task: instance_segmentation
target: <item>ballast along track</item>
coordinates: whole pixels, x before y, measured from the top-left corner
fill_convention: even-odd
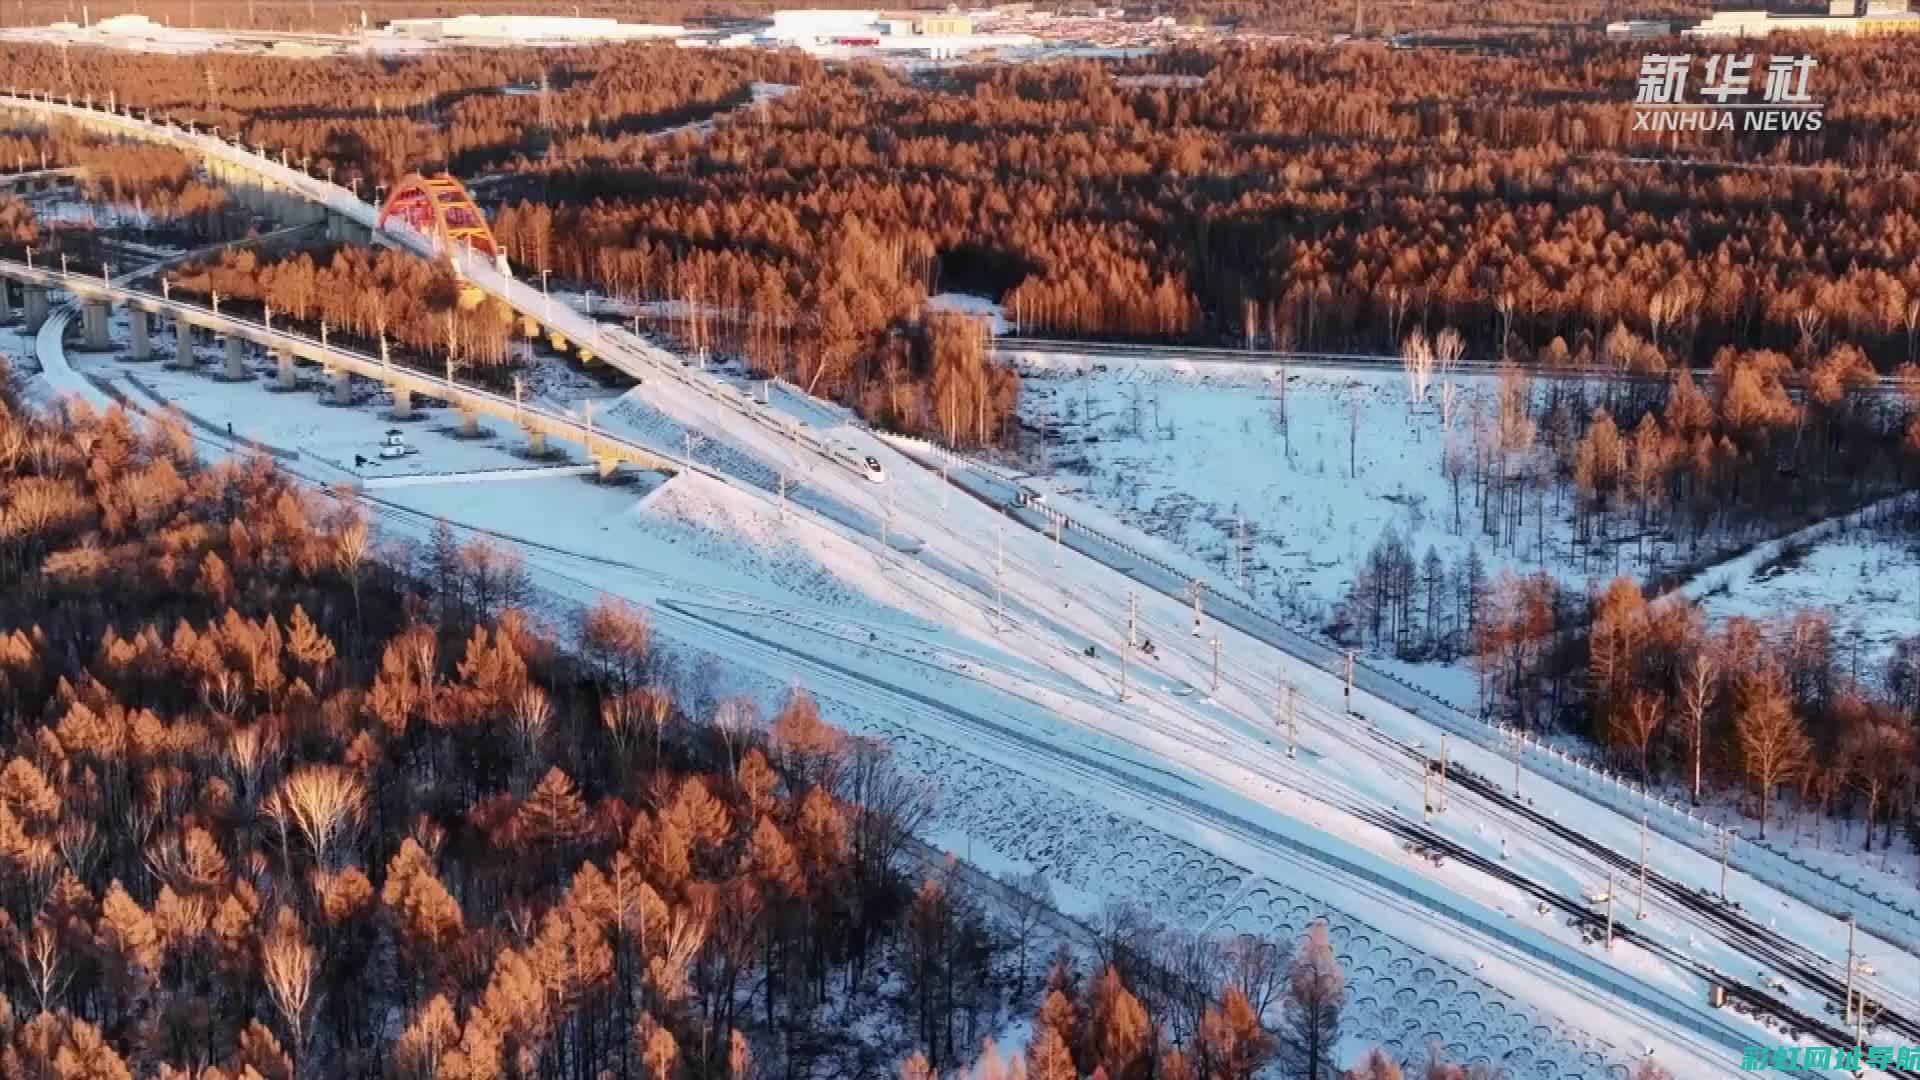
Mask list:
[[[1837,1013],[1844,1005],[1846,984],[1830,970],[1832,962],[1750,918],[1746,913],[1648,868],[1647,888],[1672,900],[1720,932],[1727,943],[1749,954],[1769,957],[1775,969],[1821,995],[1824,1004]],[[1745,979],[1710,967],[1665,944],[1651,940],[1616,921],[1614,933],[1726,987],[1729,996],[1795,1029],[1818,1034],[1834,1046],[1852,1045],[1854,1035],[1823,1019],[1812,1017],[1753,986]],[[1449,770],[1449,781],[1525,822],[1583,850],[1630,880],[1640,872],[1638,859],[1605,846],[1545,814],[1474,771],[1457,767]],[[1583,904],[1576,903],[1453,841],[1447,840],[1432,830],[1365,807],[1355,807],[1354,812],[1409,839],[1413,839],[1588,921],[1595,917]],[[1879,1028],[1900,1035],[1909,1043],[1920,1042],[1920,1021],[1888,1006],[1875,1021]],[[1418,762],[1425,762],[1416,749],[1382,738]]]
[[[1771,1018],[1786,1028],[1789,1037],[1815,1036],[1827,1046],[1852,1046],[1855,1035],[1826,1020],[1812,1017],[1754,987],[1727,978],[1724,974],[1671,946],[1638,933],[1629,920],[1615,920],[1613,936],[1637,946],[1679,968],[1725,986],[1729,999],[1745,1005],[1754,1014]],[[1580,902],[1576,902],[1448,838],[1430,828],[1393,815],[1366,808],[1355,808],[1354,812],[1382,828],[1509,885],[1573,917],[1579,923],[1600,930],[1604,920]],[[1920,1071],[1888,1069],[1887,1076],[1920,1077]],[[1813,1078],[1822,1074],[1798,1070],[1785,1070],[1787,1074]]]

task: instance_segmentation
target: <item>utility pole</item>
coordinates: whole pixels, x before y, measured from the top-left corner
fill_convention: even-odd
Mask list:
[[[1136,644],[1137,598],[1133,591],[1129,589],[1128,598],[1127,639],[1127,648],[1130,653]]]
[[[1609,871],[1608,882],[1606,894],[1606,922],[1605,943],[1606,949],[1611,950],[1613,943],[1613,908],[1614,876],[1613,872]]]
[[[1445,813],[1447,794],[1449,757],[1448,742],[1448,734],[1442,733],[1441,740],[1439,807],[1440,812]]]
[[[1197,579],[1192,582],[1191,587],[1194,611],[1193,636],[1199,636],[1201,630],[1202,614],[1202,585]]]
[[[1003,579],[1004,575],[1004,525],[997,525],[996,530],[995,604],[996,610],[996,628],[1003,628],[1005,623]]]
[[[1128,698],[1127,668],[1128,664],[1128,656],[1132,647],[1130,622],[1128,639],[1120,651],[1120,687],[1119,700],[1124,701]]]
[[[1513,730],[1513,755],[1514,775],[1513,790],[1516,800],[1521,797],[1521,743],[1522,735],[1517,725]]]
[[[1056,515],[1053,519],[1053,538],[1054,544],[1053,549],[1054,565],[1057,568],[1061,566],[1060,555],[1062,521],[1061,517]],[[943,488],[943,499],[944,497],[944,486]]]
[[[1291,682],[1283,680],[1282,686],[1289,741],[1288,754],[1290,759],[1296,756],[1297,739],[1296,708],[1296,690]]]
[[[784,523],[786,516],[787,477],[783,470],[779,475],[779,500],[778,505],[780,518]]]
[[[1220,642],[1216,635],[1210,641],[1212,656],[1211,681],[1211,692],[1217,694],[1219,686],[1220,660]]]
[[[1637,919],[1643,920],[1647,918],[1645,898],[1648,870],[1648,857],[1647,814],[1643,811],[1640,838],[1641,857],[1640,861],[1637,903]]]
[[[1854,978],[1857,965],[1856,954],[1856,938],[1857,924],[1854,915],[1850,913],[1847,918],[1849,932],[1845,987],[1845,1022],[1851,1026],[1855,1021],[1854,1001]]]
[[[1432,786],[1433,762],[1423,754],[1422,759],[1423,789],[1423,821],[1430,822],[1433,809]]]
[[[1354,672],[1355,655],[1353,650],[1349,649],[1346,653],[1345,660],[1345,707],[1348,713],[1352,714],[1352,699]]]
[[[1723,902],[1727,901],[1727,881],[1731,842],[1734,834],[1738,828],[1722,827],[1722,853],[1720,883],[1720,897]]]

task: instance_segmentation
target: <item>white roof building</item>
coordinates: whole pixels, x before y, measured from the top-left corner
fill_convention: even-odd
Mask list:
[[[772,14],[768,37],[780,40],[808,40],[820,37],[833,36],[866,35],[877,33],[881,15],[877,9],[785,9],[776,11]]]
[[[1823,16],[1777,15],[1764,10],[1731,10],[1715,12],[1713,16],[1682,32],[1688,37],[1767,37],[1773,32],[1825,33],[1846,36],[1872,36],[1920,32],[1920,17],[1887,3],[1865,14],[1855,14],[1851,0],[1836,0],[1830,7],[1830,14]]]
[[[682,26],[621,23],[612,19],[551,16],[465,14],[441,18],[397,19],[387,23],[382,32],[391,36],[483,44],[511,44],[620,41],[679,37],[685,32]]]

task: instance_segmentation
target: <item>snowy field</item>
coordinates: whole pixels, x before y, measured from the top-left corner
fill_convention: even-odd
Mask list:
[[[1702,604],[1712,620],[1741,614],[1764,622],[1799,609],[1818,609],[1830,613],[1837,654],[1845,671],[1864,682],[1880,685],[1896,643],[1920,632],[1920,558],[1911,546],[1897,540],[1866,534],[1822,541],[1807,549],[1791,548],[1753,568],[1727,574],[1702,593]]]
[[[1553,566],[1564,577],[1581,578],[1562,556],[1562,521],[1556,521],[1544,552],[1530,528],[1513,549],[1497,550],[1479,531],[1470,488],[1462,492],[1461,528],[1454,529],[1452,489],[1440,463],[1447,436],[1433,405],[1408,409],[1404,380],[1393,373],[1343,373],[1301,368],[1286,374],[1284,412],[1278,376],[1216,364],[1204,369],[1135,369],[1028,355],[1022,409],[1024,422],[1054,431],[1039,471],[1050,472],[1056,490],[1124,522],[1244,583],[1267,610],[1304,632],[1322,633],[1372,546],[1390,529],[1404,538],[1417,560],[1431,547],[1451,567],[1476,550],[1492,575],[1501,566]],[[1466,708],[1475,706],[1475,680],[1437,665],[1402,665],[1404,674]],[[1497,388],[1489,378],[1462,379],[1463,415],[1473,402],[1490,409]]]
[[[1489,582],[1503,569],[1549,572],[1569,588],[1586,591],[1623,572],[1641,579],[1707,553],[1685,551],[1663,539],[1574,542],[1573,507],[1556,491],[1526,493],[1522,526],[1496,538],[1483,527],[1470,474],[1454,483],[1444,464],[1449,453],[1470,453],[1475,421],[1498,412],[1499,384],[1492,376],[1458,376],[1450,423],[1443,420],[1438,385],[1411,405],[1405,376],[1396,371],[1342,371],[1310,367],[1277,368],[1216,363],[1142,363],[1016,351],[1010,358],[1025,376],[1021,419],[1050,433],[1045,452],[1033,462],[1052,488],[1076,504],[1074,517],[1109,516],[1242,583],[1266,610],[1301,631],[1324,637],[1356,575],[1377,543],[1390,534],[1403,542],[1418,566],[1430,550],[1453,581],[1472,554],[1480,559]],[[1478,685],[1464,664],[1406,663],[1382,655],[1368,661],[1467,709],[1477,706]]]
[[[1137,903],[1168,926],[1292,936],[1321,913],[1334,915],[1337,944],[1356,987],[1353,1036],[1417,1056],[1434,1036],[1462,1059],[1501,1060],[1537,1077],[1607,1076],[1629,1036],[1615,1030],[1609,1046],[1565,1022],[1582,1014],[1578,996],[1527,965],[1491,968],[1437,924],[1412,919],[1398,904],[1358,918],[1377,899],[1335,888],[1343,902],[1329,906],[1325,887],[1304,889],[1265,844],[1227,843],[1207,830],[1153,828],[1138,817],[1139,760],[1178,750],[1088,733],[1071,734],[1096,702],[1039,660],[1022,661],[950,630],[952,596],[929,595],[926,581],[903,581],[871,552],[828,529],[783,524],[763,499],[687,477],[654,492],[606,488],[569,478],[497,481],[488,487],[452,482],[375,489],[366,493],[387,534],[423,534],[435,516],[518,547],[543,586],[580,604],[607,590],[653,606],[665,636],[761,674],[764,711],[795,681],[815,689],[837,723],[892,739],[909,768],[936,781],[942,793],[938,837],[1000,862],[1041,870],[1056,882],[1067,910],[1091,918],[1108,902]],[[313,390],[276,394],[265,377],[232,384],[210,374],[219,356],[208,348],[205,373],[174,373],[159,363],[131,364],[112,354],[68,353],[75,372],[123,389],[131,401],[164,397],[186,409],[202,433],[234,422],[236,435],[298,453],[289,468],[319,480],[336,480],[353,453],[387,429],[379,405],[327,406]],[[406,427],[425,472],[511,468],[515,459],[511,432],[478,442],[454,439],[429,420]],[[959,716],[1009,716],[1027,735],[998,745],[959,726]],[[1037,749],[1062,739],[1081,745],[1077,776]],[[1365,840],[1375,859],[1398,859],[1390,836]],[[1287,815],[1247,807],[1270,827],[1294,831]],[[1531,1000],[1554,1002],[1548,1014],[1513,997],[1514,985],[1532,986]],[[1040,686],[1059,699],[1024,700]],[[1049,716],[1056,703],[1073,719]]]
[[[980,297],[962,293],[946,292],[929,297],[927,303],[932,309],[969,315],[981,318],[987,321],[993,335],[1004,335],[1012,330],[1012,324],[999,305]]]
[[[417,540],[443,514],[463,533],[512,543],[556,616],[607,592],[650,607],[663,640],[763,684],[762,709],[795,682],[813,689],[835,721],[893,739],[907,765],[940,786],[939,839],[989,849],[988,860],[1042,870],[1059,882],[1066,907],[1085,915],[1114,900],[1140,904],[1167,926],[1205,932],[1260,931],[1287,938],[1319,914],[1331,920],[1355,987],[1355,1036],[1417,1052],[1433,1034],[1458,1045],[1457,1057],[1495,1059],[1533,1077],[1613,1076],[1649,1042],[1684,1076],[1732,1073],[1727,1041],[1775,1042],[1779,1027],[1705,1008],[1707,977],[1754,966],[1743,948],[1719,939],[1711,918],[1657,895],[1632,942],[1603,953],[1577,918],[1533,910],[1530,889],[1571,898],[1606,874],[1595,858],[1465,792],[1429,823],[1419,807],[1425,760],[1440,737],[1426,720],[1385,708],[1364,729],[1336,707],[1337,679],[1301,664],[1280,663],[1301,691],[1298,758],[1276,745],[1273,650],[1223,626],[1224,680],[1206,697],[1204,645],[1186,636],[1184,604],[1142,596],[1140,623],[1164,644],[1116,688],[1111,660],[1082,646],[1111,640],[1137,582],[1078,557],[1067,567],[1049,545],[837,417],[776,387],[770,405],[886,462],[889,482],[876,486],[656,373],[604,412],[607,426],[674,454],[692,434],[696,461],[724,476],[684,473],[664,487],[609,488],[562,476],[459,482],[457,475],[515,467],[516,432],[460,441],[431,419],[406,429],[421,453],[402,462],[421,482],[369,491],[384,537]],[[140,399],[177,401],[215,447],[225,430],[281,449],[293,474],[326,483],[388,425],[378,404],[323,406],[312,390],[275,394],[259,376],[239,383],[76,352],[73,369]],[[1831,955],[1839,923],[1735,877],[1781,933]],[[1630,849],[1633,825],[1556,791],[1551,816],[1614,851]],[[1711,880],[1708,859],[1655,839],[1662,872],[1687,883]],[[1885,946],[1875,954],[1892,986],[1920,982],[1912,957]],[[1453,760],[1462,774],[1497,775],[1501,758],[1455,742]],[[1428,827],[1460,856],[1435,859],[1400,837]],[[799,482],[792,515],[770,494],[783,474]],[[1295,416],[1287,434],[1301,455],[1307,426]],[[1354,470],[1386,471],[1392,457],[1371,456]],[[909,546],[895,529],[904,523],[926,533]],[[1372,390],[1383,410],[1394,398],[1386,382]]]
[[[17,312],[12,322],[0,324],[0,357],[4,357],[16,376],[20,376],[36,372],[39,368],[33,336],[26,333]]]

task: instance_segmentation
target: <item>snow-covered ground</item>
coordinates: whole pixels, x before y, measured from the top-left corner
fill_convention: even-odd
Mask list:
[[[1409,410],[1404,380],[1385,372],[1342,373],[1303,368],[1286,374],[1284,409],[1278,378],[1222,365],[1202,366],[1197,372],[1063,361],[1026,355],[1022,419],[1056,432],[1042,464],[1059,490],[1245,582],[1268,609],[1303,631],[1322,631],[1372,546],[1391,528],[1405,540],[1417,560],[1431,547],[1450,568],[1477,550],[1491,576],[1501,565],[1534,566],[1541,562],[1531,528],[1513,550],[1497,550],[1479,530],[1470,487],[1462,492],[1460,529],[1454,529],[1452,489],[1440,463],[1446,434],[1432,404]],[[1473,680],[1431,665],[1404,665],[1408,676],[1470,709],[1478,689]],[[1471,401],[1490,409],[1497,388],[1490,379],[1462,379],[1463,399],[1454,427],[1463,434]],[[1549,533],[1548,563],[1562,565],[1554,555],[1558,529]]]
[[[140,232],[153,228],[156,223],[153,217],[139,207],[97,202],[71,197],[47,197],[35,200],[36,217],[51,225],[70,225],[109,230],[128,229]]]
[[[1060,659],[1017,659],[966,633],[942,628],[956,618],[978,627],[982,606],[880,557],[837,530],[786,520],[761,497],[688,475],[650,496],[563,479],[387,488],[366,494],[389,532],[422,534],[433,517],[444,517],[518,547],[544,585],[582,603],[607,590],[651,605],[666,637],[757,671],[781,692],[796,681],[816,690],[836,722],[893,739],[908,767],[940,782],[942,831],[1053,877],[1068,908],[1087,915],[1113,899],[1138,903],[1173,926],[1293,935],[1311,918],[1332,913],[1356,984],[1355,1031],[1415,1056],[1431,1035],[1453,1044],[1458,1055],[1537,1066],[1537,1075],[1600,1076],[1636,1037],[1624,1028],[1598,1044],[1578,1005],[1578,988],[1525,963],[1478,972],[1484,952],[1400,900],[1382,907],[1375,889],[1303,885],[1299,851],[1274,865],[1279,840],[1226,840],[1214,830],[1144,823],[1140,781],[1157,776],[1174,791],[1210,783],[1183,765],[1146,764],[1178,752],[1101,718],[1110,707],[1056,670]],[[333,483],[356,446],[387,427],[376,405],[328,407],[310,392],[274,393],[264,378],[236,384],[102,355],[72,353],[73,370],[125,388],[137,404],[143,387],[178,404],[217,434],[231,417],[236,435],[299,451],[291,470]],[[430,421],[407,428],[426,457],[445,469],[511,466],[511,436],[476,443],[452,439]],[[1293,816],[1247,805],[1244,810],[1303,843]],[[1392,838],[1380,833],[1363,844],[1373,859],[1399,859]],[[1062,762],[1043,750],[1062,741],[1082,747]]]
[[[891,482],[880,489],[774,448],[740,446],[711,406],[680,407],[650,381],[601,414],[608,427],[676,451],[689,430],[703,432],[697,459],[749,482],[742,489],[688,473],[648,496],[562,479],[386,488],[368,494],[388,530],[419,533],[438,515],[518,547],[545,588],[583,604],[604,590],[652,607],[665,637],[785,685],[812,687],[838,723],[891,738],[911,766],[942,785],[941,837],[963,840],[1057,879],[1067,907],[1087,915],[1112,899],[1139,903],[1174,927],[1292,934],[1322,913],[1344,930],[1343,954],[1371,994],[1356,990],[1356,1023],[1367,1038],[1416,1051],[1427,1035],[1471,1031],[1460,1055],[1529,1064],[1534,1075],[1589,1075],[1650,1035],[1640,1022],[1592,1012],[1590,980],[1628,976],[1665,1009],[1703,1010],[1701,970],[1741,971],[1752,963],[1664,900],[1641,928],[1659,948],[1622,947],[1597,967],[1574,928],[1533,914],[1525,893],[1456,862],[1442,867],[1404,850],[1393,831],[1352,818],[1360,806],[1405,819],[1420,769],[1403,748],[1436,738],[1417,721],[1395,720],[1376,746],[1322,705],[1332,678],[1301,673],[1300,770],[1275,749],[1268,675],[1250,666],[1249,642],[1227,634],[1223,688],[1205,700],[1182,688],[1205,684],[1180,628],[1185,610],[1152,600],[1141,605],[1141,627],[1167,644],[1159,662],[1140,662],[1130,703],[1114,704],[1110,667],[1078,658],[1078,647],[1125,603],[1108,574],[1060,573],[1043,539],[1017,530],[1005,539],[1009,568],[1018,576],[1002,614],[991,600],[992,553],[962,539],[996,515],[902,459],[889,458]],[[230,415],[254,426],[241,434],[299,446],[290,469],[337,482],[333,464],[386,424],[374,406],[332,408],[309,393],[273,394],[262,379],[237,384],[75,353],[76,370],[169,393],[217,432]],[[1603,873],[1465,795],[1435,827],[1490,860],[1512,839],[1514,871],[1572,896]],[[933,536],[916,560],[881,552],[871,534],[898,498],[902,507],[944,506],[956,536]],[[512,435],[474,444],[438,434],[429,420],[416,443],[451,470],[510,466]],[[794,498],[823,515],[785,518],[767,493],[783,468],[797,480]],[[1671,1061],[1718,1065],[1711,1044],[1651,1035]],[[1634,840],[1624,822],[1581,812],[1580,827],[1626,850]],[[1789,905],[1771,919],[1815,940],[1833,932]],[[1706,861],[1673,850],[1661,853],[1665,872],[1707,878]],[[1455,767],[1494,775],[1502,764],[1455,745]],[[834,411],[779,395],[772,406],[826,422]],[[1048,610],[1048,588],[1068,598],[1062,611]],[[863,438],[845,427],[830,439]]]
[[[944,292],[929,297],[927,303],[931,309],[955,312],[984,318],[991,327],[991,333],[997,336],[1008,333],[1012,325],[1000,305],[980,296],[955,292]]]
[[[1621,572],[1639,576],[1700,556],[1658,539],[1576,544],[1572,507],[1556,492],[1526,494],[1522,527],[1498,539],[1484,530],[1470,474],[1461,477],[1457,493],[1445,466],[1448,449],[1469,454],[1476,417],[1498,410],[1499,380],[1484,375],[1460,375],[1450,423],[1443,421],[1438,384],[1410,407],[1406,378],[1389,370],[1341,371],[1315,367],[1277,368],[1226,363],[1142,363],[1016,351],[1009,357],[1025,375],[1021,419],[1052,434],[1038,467],[1076,506],[1075,517],[1097,513],[1125,523],[1245,584],[1266,610],[1306,633],[1324,634],[1369,553],[1389,532],[1401,539],[1418,565],[1431,550],[1451,578],[1476,554],[1489,581],[1503,569],[1548,571],[1570,588],[1585,591]],[[1381,656],[1377,665],[1470,710],[1477,704],[1478,681],[1461,665],[1402,663]]]
[[[968,760],[984,761],[990,787],[1038,786],[1017,800],[1038,814],[1082,800],[1122,823],[1194,849],[1162,889],[1137,862],[1156,842],[1127,834],[1106,849],[1093,817],[1065,831],[1056,850],[1026,849],[1027,834],[974,836],[1006,814],[945,819],[1006,857],[1049,869],[1090,900],[1133,899],[1170,924],[1205,930],[1253,924],[1292,929],[1257,882],[1280,882],[1348,932],[1383,950],[1391,1008],[1419,1005],[1424,988],[1487,981],[1479,1002],[1548,1019],[1525,1030],[1532,1076],[1610,1075],[1651,1041],[1681,1076],[1732,1074],[1730,1046],[1778,1040],[1761,1024],[1705,1008],[1705,982],[1717,970],[1745,981],[1757,955],[1805,950],[1820,972],[1844,946],[1844,925],[1736,873],[1733,888],[1783,936],[1763,949],[1724,940],[1714,921],[1656,889],[1640,943],[1601,953],[1558,917],[1529,916],[1526,893],[1540,888],[1564,904],[1607,872],[1595,854],[1508,814],[1489,796],[1459,792],[1431,827],[1465,852],[1491,860],[1512,840],[1511,875],[1425,858],[1399,842],[1440,730],[1418,716],[1369,700],[1366,726],[1340,708],[1340,681],[1227,627],[1218,627],[1223,677],[1209,696],[1205,639],[1186,636],[1187,606],[1149,592],[1138,597],[1139,626],[1163,643],[1159,655],[1132,660],[1130,681],[1116,684],[1115,649],[1136,580],[1053,547],[856,428],[828,428],[811,437],[854,445],[886,462],[889,482],[876,486],[775,433],[778,426],[742,422],[740,407],[653,373],[608,420],[670,453],[690,430],[714,444],[696,457],[729,479],[687,473],[623,511],[617,492],[569,480],[541,481],[542,499],[474,483],[384,489],[373,498],[383,529],[401,537],[422,533],[432,513],[407,499],[444,499],[463,528],[511,540],[547,595],[578,604],[606,591],[649,605],[666,640],[752,670],[782,688],[798,680],[829,702],[832,717],[860,729],[863,713],[939,748],[926,771],[953,792]],[[1634,845],[1634,825],[1528,772],[1524,785],[1569,832],[1621,852]],[[763,537],[781,534],[840,586],[796,596],[789,556],[768,559],[742,515],[758,518]],[[1690,889],[1712,880],[1717,866],[1694,850],[1654,838],[1655,865]],[[1276,747],[1275,671],[1299,687],[1298,760]],[[1875,943],[1885,997],[1912,1011],[1895,989],[1920,980],[1912,955]],[[1363,1038],[1418,1037],[1426,1020],[1385,1011],[1376,997]],[[809,512],[783,516],[765,482],[778,474],[799,479]],[[1500,754],[1454,744],[1458,771],[1500,776]],[[833,411],[775,395],[771,407],[826,425]],[[715,559],[710,546],[726,534],[751,554]],[[1820,991],[1801,984],[1792,993],[1816,1016]],[[687,510],[714,505],[689,541]],[[1442,1034],[1474,1022],[1441,1010]],[[1491,1027],[1465,1048],[1491,1057]],[[1133,873],[1085,871],[1124,857]],[[898,542],[902,524],[924,533],[912,548]],[[636,353],[613,332],[608,347]]]
[[[1895,644],[1920,632],[1920,560],[1909,543],[1867,534],[1819,542],[1809,549],[1791,549],[1745,572],[1725,574],[1701,596],[1705,610],[1715,620],[1739,614],[1764,622],[1804,608],[1830,614],[1837,655],[1844,669],[1864,682],[1881,685]]]

